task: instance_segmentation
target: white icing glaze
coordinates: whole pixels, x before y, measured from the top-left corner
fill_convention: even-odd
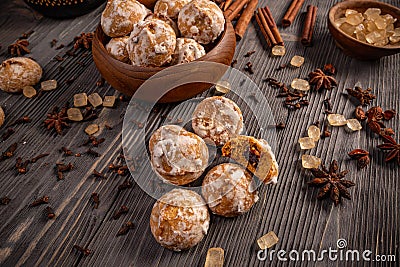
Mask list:
[[[103,30],[105,34],[111,37],[119,37],[124,36],[128,34],[132,31],[134,24],[144,20],[144,18],[151,12],[146,7],[139,2],[135,0],[108,0],[106,7],[102,14],[101,19],[101,25]]]
[[[0,88],[5,91],[14,93],[17,92],[22,92],[22,87],[30,85],[34,85],[38,83],[42,76],[42,69],[38,63],[33,60],[29,58],[21,57],[15,57],[5,60],[0,66]]]
[[[198,43],[194,40],[189,38],[177,38],[176,48],[174,53],[173,58],[172,64],[178,64],[187,63],[197,59],[205,55],[206,53],[204,47]]]
[[[205,139],[206,142],[211,144],[222,145],[226,143],[230,139],[240,134],[243,130],[243,116],[238,106],[231,100],[227,98],[219,96],[215,96],[213,97],[207,98],[200,102],[193,113],[192,126],[196,134]]]
[[[142,21],[135,25],[128,41],[127,46],[129,57],[133,65],[144,66],[154,65],[155,66],[161,66],[171,61],[173,52],[174,52],[176,44],[176,36],[174,31],[170,25],[163,21],[158,19],[152,19],[154,20]]]
[[[118,60],[122,61],[123,62],[129,62],[129,57],[126,49],[126,45],[129,37],[127,36],[123,36],[125,37],[120,37],[112,38],[106,46],[108,53]]]
[[[225,19],[223,13],[220,9],[214,2],[207,0],[194,0],[183,7],[179,13],[178,20],[178,27],[180,31],[184,37],[192,38],[198,42],[202,44],[207,44],[214,41],[224,30]]]
[[[239,165],[230,163],[224,163],[216,166],[208,172],[203,182],[202,193],[211,210],[218,215],[229,216],[238,215],[249,210],[254,203],[258,201],[258,194],[251,176]]]
[[[209,226],[209,213],[202,197],[193,191],[181,189],[174,189],[162,196],[155,204],[152,211],[150,219],[150,225],[153,235],[160,244],[176,251],[189,248],[197,244],[207,233]]]
[[[167,16],[175,20],[178,16],[179,12],[182,8],[184,6],[193,0],[158,0],[155,5],[154,8],[154,12],[155,14],[159,14]]]

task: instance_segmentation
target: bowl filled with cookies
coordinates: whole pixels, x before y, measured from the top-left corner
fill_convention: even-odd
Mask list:
[[[225,19],[222,11],[215,3],[209,0],[174,0],[170,1],[162,0],[157,1],[115,0],[109,0],[102,14],[100,24],[96,30],[93,42],[93,59],[99,71],[106,81],[117,90],[131,97],[141,85],[149,78],[160,71],[175,65],[184,64],[194,61],[206,61],[220,63],[227,65],[231,63],[235,50],[236,43],[234,31],[231,22]],[[182,85],[172,90],[158,100],[161,102],[176,102],[190,98],[210,88],[210,84],[202,83],[194,83]]]

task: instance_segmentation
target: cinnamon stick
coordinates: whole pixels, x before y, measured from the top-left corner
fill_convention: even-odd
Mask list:
[[[293,22],[300,9],[304,3],[304,0],[293,0],[286,13],[282,20],[282,26],[286,27],[290,26]]]
[[[249,23],[257,6],[258,2],[258,0],[250,0],[250,1],[247,5],[237,23],[235,27],[235,33],[238,40],[242,39],[244,34],[245,33]]]
[[[310,46],[312,42],[312,38],[315,24],[316,18],[316,13],[318,9],[316,6],[310,5],[307,8],[307,13],[302,35],[301,42],[304,46]]]
[[[258,8],[257,15],[260,21],[259,26],[262,29],[264,29],[264,32],[262,31],[264,37],[267,41],[269,47],[271,47],[277,45],[277,42],[269,26],[263,13],[261,8]]]
[[[255,17],[256,19],[256,21],[261,31],[263,36],[267,43],[268,47],[272,47],[272,45],[271,40],[270,40],[266,31],[261,21],[260,14],[261,13],[257,12]]]
[[[230,5],[228,9],[224,12],[225,17],[230,20],[232,21],[240,12],[243,8],[248,2],[250,0],[237,0],[232,4]]]
[[[269,27],[278,45],[284,45],[283,39],[282,38],[280,34],[274,19],[270,10],[268,6],[265,6],[262,10],[263,14],[265,17]]]
[[[229,7],[232,3],[232,0],[227,0],[224,2],[223,11],[225,12]]]

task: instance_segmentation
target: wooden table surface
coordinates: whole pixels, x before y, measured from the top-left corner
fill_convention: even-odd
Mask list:
[[[336,47],[326,25],[328,9],[338,1],[307,1],[300,12],[305,11],[308,3],[319,7],[314,38],[314,46],[305,48],[298,42],[305,16],[301,13],[292,26],[281,30],[288,53],[282,58],[270,57],[257,25],[251,22],[245,37],[237,46],[235,57],[238,61],[236,68],[242,71],[248,60],[252,62],[255,72],[252,76],[244,71],[260,88],[269,103],[276,122],[284,122],[287,128],[277,131],[276,153],[280,171],[277,185],[260,187],[260,200],[247,214],[231,219],[212,216],[209,232],[201,243],[187,251],[177,253],[162,248],[151,235],[148,220],[155,200],[149,196],[136,184],[131,188],[118,193],[117,188],[126,178],[134,182],[132,175],[124,177],[108,171],[107,164],[120,162],[122,123],[128,102],[118,102],[115,108],[103,108],[95,122],[101,126],[99,137],[105,137],[105,142],[95,149],[102,155],[97,158],[84,154],[80,157],[66,157],[58,150],[65,145],[75,153],[84,152],[87,148],[79,146],[88,138],[83,129],[92,122],[72,123],[62,136],[43,128],[43,120],[54,105],[60,106],[73,99],[74,94],[82,92],[90,93],[97,92],[102,95],[121,95],[108,85],[95,86],[100,77],[90,53],[85,57],[85,50],[78,50],[75,57],[67,57],[61,62],[52,59],[56,56],[64,56],[66,51],[71,50],[73,38],[83,32],[93,31],[98,24],[103,6],[84,16],[66,20],[49,19],[33,12],[20,0],[0,2],[0,61],[8,58],[7,47],[23,33],[34,30],[29,38],[31,55],[44,69],[43,79],[57,79],[60,88],[32,99],[0,92],[0,104],[7,113],[6,123],[0,130],[0,135],[6,131],[8,124],[23,116],[30,116],[33,122],[14,126],[16,133],[0,144],[1,152],[16,141],[19,146],[13,158],[0,162],[0,197],[7,196],[12,199],[8,205],[0,206],[0,266],[69,266],[73,265],[94,266],[203,266],[209,247],[222,247],[225,251],[225,266],[269,266],[270,262],[257,260],[257,238],[270,231],[274,231],[280,239],[274,249],[303,251],[309,249],[319,252],[330,247],[336,250],[339,237],[347,241],[346,249],[371,250],[373,254],[395,255],[398,265],[400,254],[400,203],[399,165],[384,162],[384,153],[375,147],[383,141],[365,128],[358,132],[349,133],[343,128],[333,128],[331,137],[318,141],[317,147],[305,153],[320,157],[327,164],[333,159],[337,159],[342,169],[350,169],[349,179],[357,184],[351,189],[352,201],[346,200],[336,208],[330,200],[317,201],[318,190],[305,185],[313,176],[301,166],[301,154],[297,140],[306,135],[306,128],[314,122],[325,118],[323,100],[330,97],[334,112],[351,117],[356,106],[343,92],[358,83],[364,88],[371,87],[378,98],[371,103],[386,109],[400,110],[400,54],[372,62],[362,62],[346,56]],[[305,78],[311,71],[327,63],[335,64],[337,71],[338,88],[320,93],[311,92],[307,98],[310,102],[309,106],[296,111],[289,111],[276,96],[277,92],[262,80],[270,76],[289,84],[293,78]],[[358,170],[355,163],[345,154],[355,148],[362,148],[371,152],[371,163],[366,169]],[[40,153],[51,153],[48,157],[30,165],[27,174],[17,176],[14,166],[16,157],[30,158]],[[294,265],[351,266],[356,262],[333,261],[313,262],[278,261],[275,256],[271,264],[279,266]],[[30,202],[43,195],[48,195],[57,217],[49,221],[44,214],[44,206],[29,208]],[[260,6],[269,5],[276,20],[280,21],[291,1],[260,1]],[[166,116],[174,105],[160,106],[157,117],[146,128],[149,134],[166,122]],[[74,163],[74,170],[65,174],[65,179],[58,182],[54,168],[55,162]],[[306,61],[302,68],[277,70],[278,66],[288,62],[293,55],[302,55]],[[117,230],[129,219],[136,225],[127,235],[116,237]],[[118,220],[112,220],[112,214],[122,205],[126,205],[131,209]],[[90,256],[83,256],[72,247],[76,244],[92,249]],[[399,114],[386,125],[400,132]],[[100,194],[100,206],[94,210],[91,195],[94,191]],[[106,174],[107,179],[102,180],[90,176],[94,168]],[[53,39],[66,46],[59,50],[49,47]],[[244,57],[247,51],[257,51],[249,58]],[[400,5],[398,0],[385,0],[394,5]],[[251,129],[254,124],[250,119],[246,126]],[[113,127],[109,130],[104,128],[105,123]],[[244,118],[251,116],[244,111]],[[360,260],[359,265],[368,264]]]

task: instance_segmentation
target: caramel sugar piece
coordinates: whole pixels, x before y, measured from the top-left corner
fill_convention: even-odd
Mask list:
[[[268,249],[278,243],[279,239],[273,231],[271,231],[261,237],[257,240],[257,243],[261,250]]]
[[[224,262],[224,251],[223,249],[218,247],[219,248],[211,248],[208,250],[206,259],[204,267],[222,267]]]

